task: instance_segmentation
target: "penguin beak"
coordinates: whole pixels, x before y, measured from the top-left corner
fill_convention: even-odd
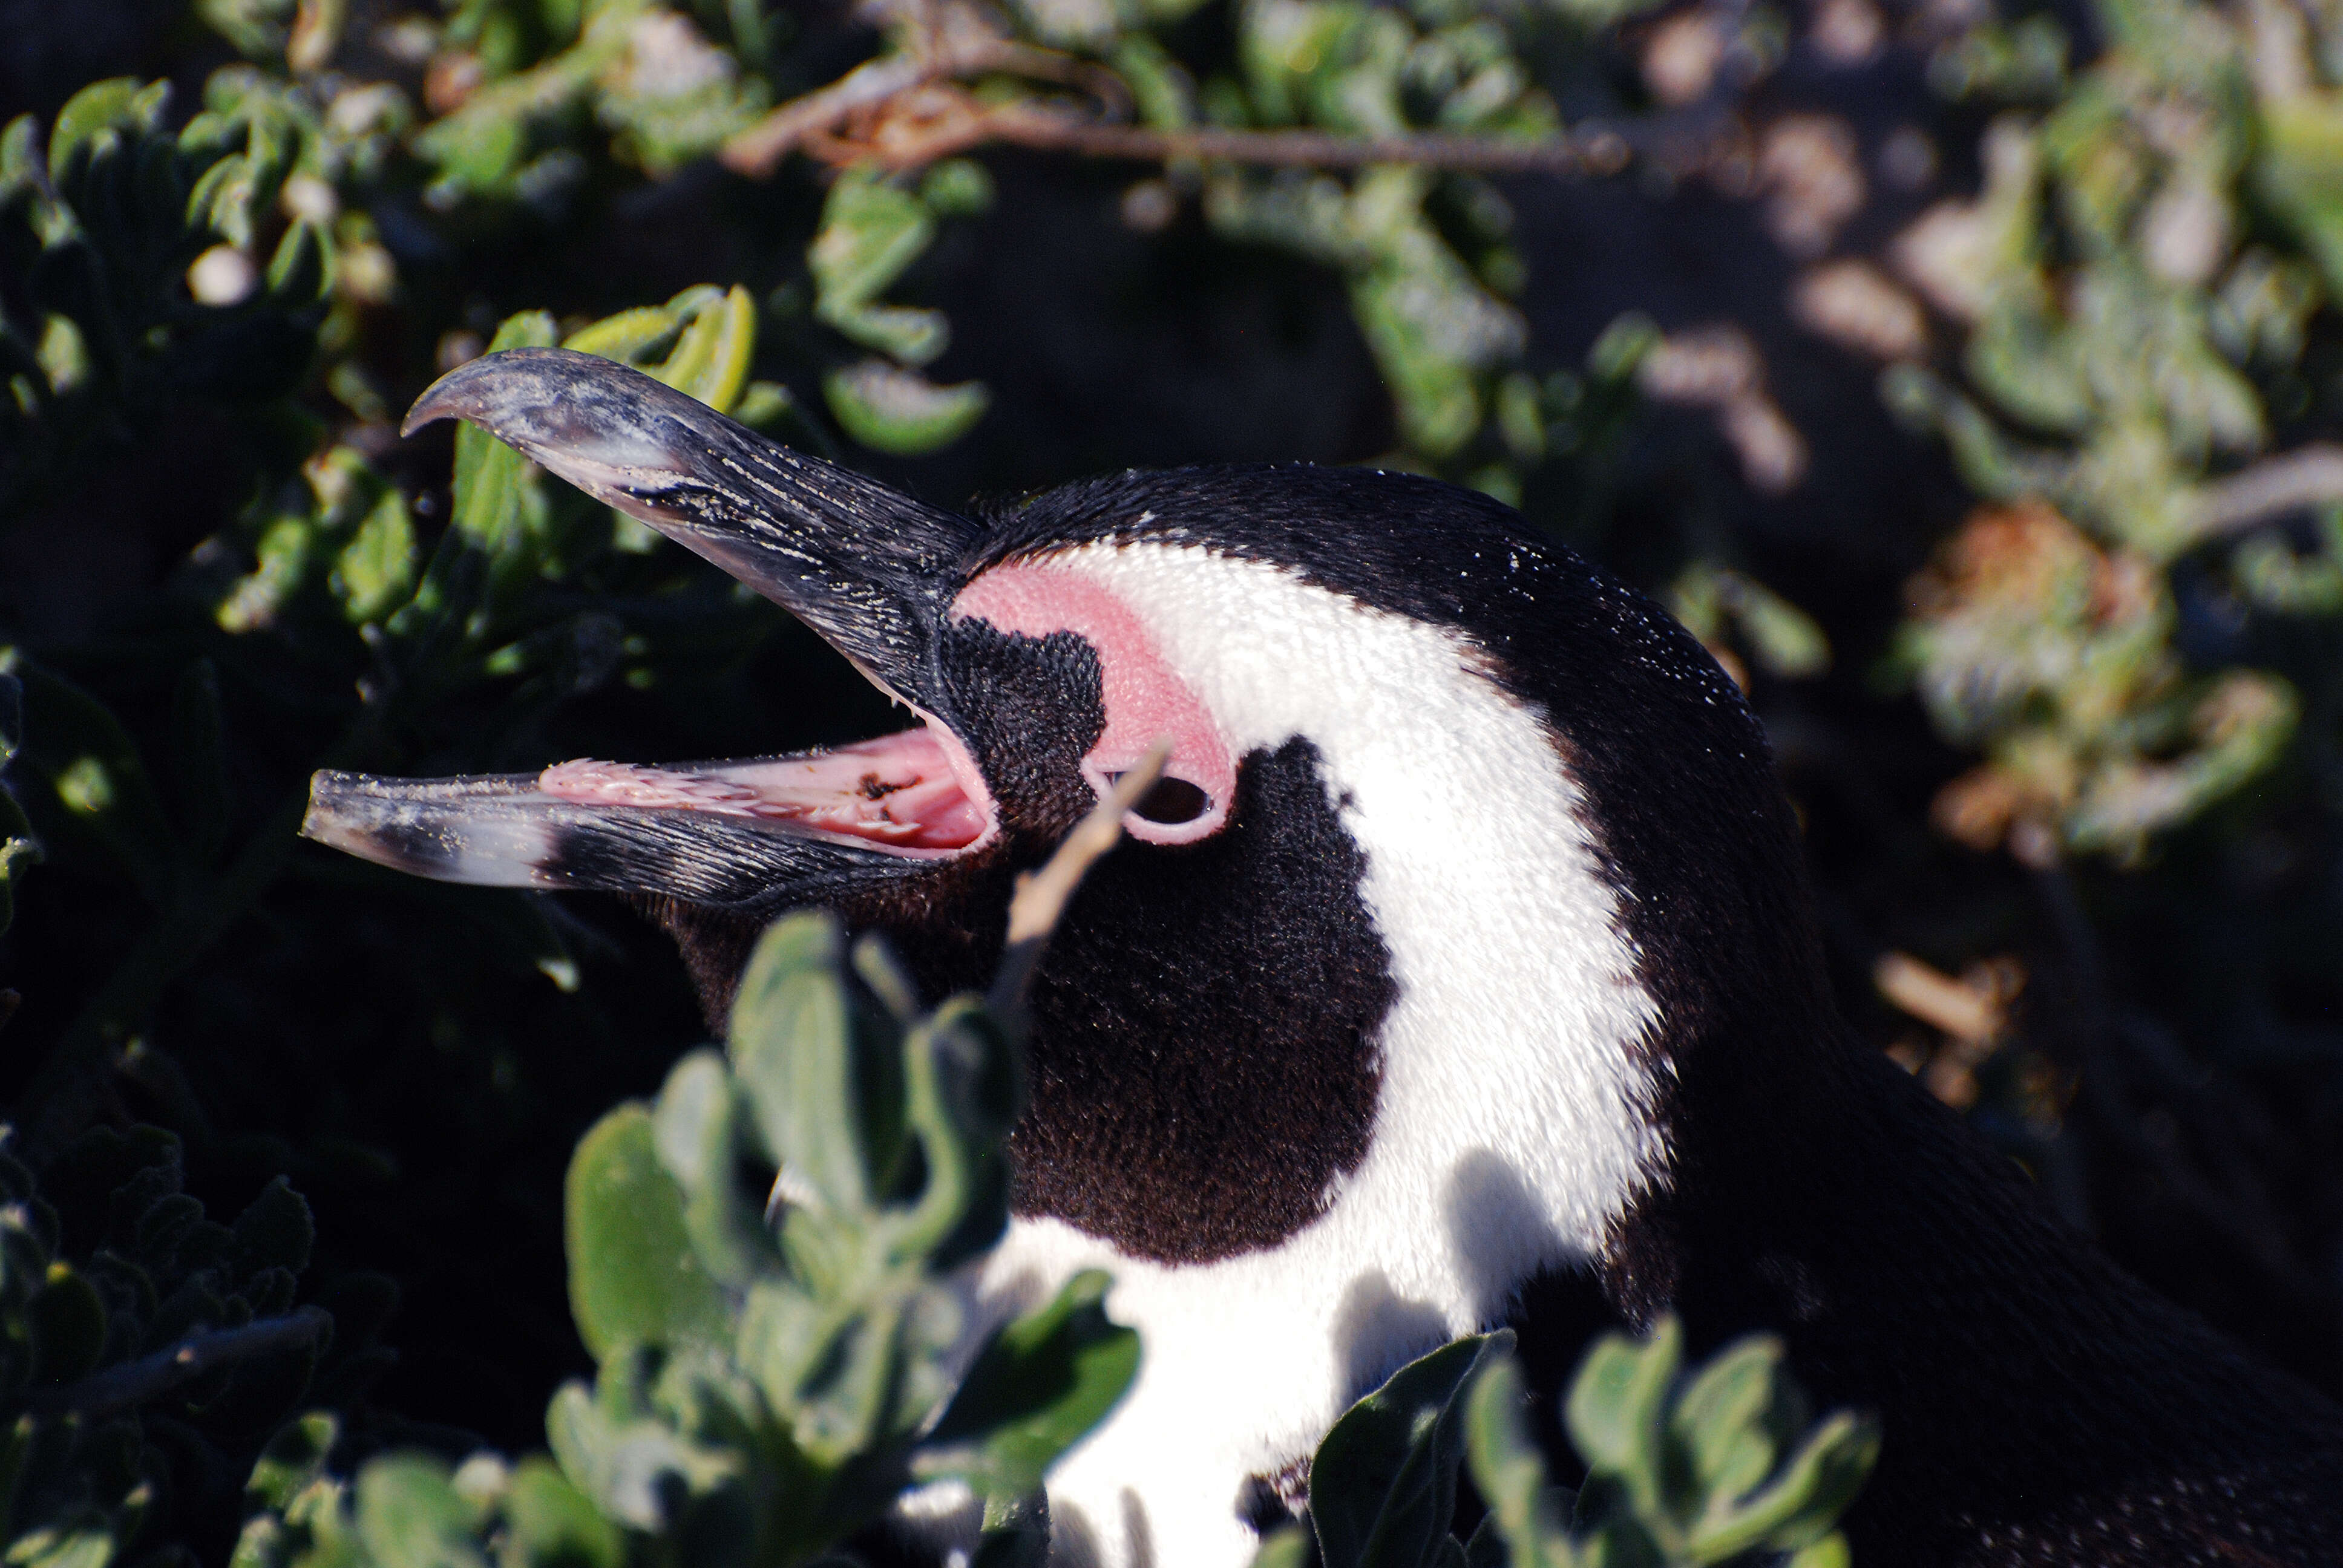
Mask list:
[[[776,446],[683,394],[612,360],[558,348],[524,348],[476,359],[438,380],[412,407],[403,433],[445,417],[467,419],[583,491],[647,523],[790,611],[846,656],[873,683],[921,715],[923,727],[862,744],[805,756],[649,768],[587,761],[563,763],[538,774],[420,780],[317,773],[303,834],[365,859],[439,879],[498,885],[656,893],[737,909],[806,899],[840,881],[967,853],[997,835],[997,810],[966,747],[945,722],[938,632],[976,527],[836,466]]]
[[[934,640],[961,554],[977,532],[968,520],[922,505],[860,475],[774,444],[649,377],[608,359],[559,348],[521,348],[484,357],[450,372],[422,394],[402,426],[403,435],[446,417],[468,420],[581,490],[653,527],[789,610],[853,661],[874,684],[911,706],[932,709]]]

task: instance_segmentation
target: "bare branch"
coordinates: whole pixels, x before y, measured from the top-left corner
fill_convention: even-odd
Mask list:
[[[1119,76],[1090,62],[1007,38],[970,19],[961,8],[950,8],[909,30],[906,35],[915,45],[863,64],[830,85],[780,105],[755,125],[729,137],[718,156],[728,167],[753,177],[768,176],[789,152],[820,144],[853,118],[882,116],[921,89],[962,78],[997,73],[1080,87],[1111,112],[1128,112],[1129,94]]]
[[[989,140],[1085,156],[1150,162],[1192,160],[1286,166],[1358,167],[1384,164],[1410,164],[1436,168],[1486,173],[1545,173],[1572,176],[1614,172],[1624,165],[1630,150],[1624,139],[1607,130],[1534,140],[1426,132],[1399,136],[1353,136],[1312,130],[1240,130],[1214,127],[1166,130],[1082,121],[1065,114],[1029,107],[990,117]]]
[[[778,106],[757,124],[728,138],[719,154],[722,163],[738,173],[759,177],[769,175],[779,161],[803,139],[830,129],[858,110],[875,106],[897,94],[933,80],[940,73],[932,64],[899,52],[866,62],[833,83]]]
[[[107,1370],[62,1389],[29,1393],[26,1402],[37,1411],[76,1413],[97,1419],[154,1399],[220,1366],[306,1343],[320,1342],[330,1334],[332,1319],[320,1308],[307,1305],[287,1315],[264,1319],[236,1328],[194,1335],[169,1348]]]
[[[2343,447],[2328,443],[2314,443],[2272,457],[2197,490],[2189,508],[2190,520],[2199,536],[2237,532],[2287,511],[2327,502],[2343,501]]]
[[[727,167],[753,177],[768,177],[791,150],[839,166],[868,161],[898,170],[915,168],[978,146],[998,143],[1088,157],[1161,164],[1194,161],[1267,166],[1350,168],[1397,164],[1482,174],[1545,174],[1569,177],[1615,174],[1636,157],[1680,177],[1708,168],[1747,139],[1737,113],[1739,95],[1762,67],[1754,58],[1728,61],[1705,95],[1669,112],[1617,124],[1584,123],[1571,131],[1546,137],[1494,136],[1437,131],[1353,136],[1305,128],[1251,130],[1206,126],[1171,129],[1130,126],[1131,92],[1120,75],[1098,63],[1011,38],[988,15],[960,0],[890,0],[870,8],[886,18],[897,49],[779,107],[728,141],[719,156]],[[984,103],[960,85],[977,76],[1004,75],[1073,87],[1091,99],[1087,112],[1070,99],[1027,97]]]
[[[913,168],[984,144],[1003,144],[1083,156],[1158,164],[1186,160],[1282,166],[1354,167],[1393,163],[1488,174],[1545,173],[1567,176],[1610,174],[1625,166],[1633,150],[1626,136],[1607,127],[1534,140],[1438,132],[1359,137],[1314,130],[1244,130],[1206,126],[1170,130],[1113,123],[1068,106],[1029,99],[986,105],[948,79],[980,68],[1077,82],[1111,110],[1121,85],[1110,74],[1028,46],[996,41],[921,62],[901,54],[869,63],[829,86],[791,101],[726,144],[722,161],[739,173],[764,176],[791,150],[802,150],[834,165],[870,160],[891,168]]]
[[[1874,982],[1880,993],[1904,1011],[1958,1040],[1973,1042],[1988,1042],[2006,1031],[2006,1022],[2001,998],[1986,987],[1950,976],[1905,952],[1892,951],[1883,954],[1874,965]]]

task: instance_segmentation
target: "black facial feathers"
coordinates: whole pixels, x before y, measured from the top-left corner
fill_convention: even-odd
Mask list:
[[[1030,1107],[1012,1141],[1018,1211],[1059,1217],[1136,1255],[1168,1261],[1203,1261],[1279,1242],[1317,1216],[1326,1187],[1363,1158],[1371,1138],[1379,1082],[1373,1039],[1394,994],[1387,954],[1358,893],[1363,861],[1327,801],[1313,747],[1300,739],[1240,760],[1236,803],[1226,829],[1199,844],[1169,847],[1127,840],[1093,870],[1065,916],[1033,984]],[[1044,855],[1095,802],[1078,766],[1104,725],[1097,651],[1071,632],[1031,639],[970,620],[947,632],[946,674],[969,742],[1014,830],[1006,858],[1023,864]]]
[[[1057,1215],[1139,1257],[1198,1263],[1281,1242],[1319,1215],[1329,1183],[1357,1167],[1371,1142],[1381,1079],[1374,1036],[1395,995],[1387,952],[1358,893],[1364,861],[1327,801],[1313,746],[1301,739],[1242,760],[1234,810],[1222,832],[1192,846],[1124,845],[1098,866],[1079,893],[1035,980],[1031,1111],[1012,1139],[1021,1211]]]
[[[981,620],[950,624],[943,636],[943,684],[967,741],[1001,808],[1004,829],[1022,839],[1027,856],[1043,855],[1096,804],[1096,795],[1080,774],[1081,760],[1105,728],[1098,654],[1085,639],[1068,630],[1040,638],[1001,634]]]

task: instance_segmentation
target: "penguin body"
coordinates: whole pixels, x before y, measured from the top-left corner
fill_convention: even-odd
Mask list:
[[[1821,963],[1794,822],[1753,715],[1708,656],[1653,604],[1550,545],[1488,498],[1411,477],[1294,467],[1131,474],[1051,491],[978,523],[938,513],[768,444],[630,371],[556,350],[476,361],[426,395],[412,420],[458,413],[726,567],[799,614],[923,717],[924,729],[820,759],[417,784],[321,776],[309,831],[361,854],[455,879],[614,890],[654,900],[719,1013],[756,925],[789,904],[821,901],[888,935],[934,991],[981,983],[996,958],[1008,890],[1160,736],[1173,741],[1166,774],[1071,902],[1033,981],[1030,1107],[1011,1140],[1015,1218],[970,1288],[996,1318],[1091,1266],[1115,1275],[1110,1312],[1141,1331],[1145,1359],[1132,1392],[1051,1476],[1053,1532],[1067,1561],[1240,1568],[1263,1520],[1305,1495],[1307,1456],[1340,1411],[1407,1360],[1458,1335],[1513,1320],[1533,1368],[1574,1361],[1590,1305],[1631,1326],[1677,1311],[1696,1350],[1769,1329],[1814,1396],[1882,1415],[1882,1460],[1845,1526],[1863,1564],[2314,1563],[2343,1538],[2343,1412],[2232,1349],[2063,1229],[2015,1171],[1837,1020]],[[910,1506],[947,1531],[952,1499],[930,1493]],[[833,787],[868,761],[863,801]]]

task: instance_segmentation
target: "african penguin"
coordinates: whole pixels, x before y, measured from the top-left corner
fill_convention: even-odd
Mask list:
[[[457,881],[623,892],[653,901],[719,1017],[756,929],[784,908],[820,902],[889,934],[933,991],[982,983],[998,954],[1008,890],[1161,736],[1173,741],[1167,770],[1072,903],[1034,981],[1030,1109],[1014,1134],[1015,1220],[973,1287],[996,1313],[1031,1302],[1081,1267],[1112,1271],[1111,1313],[1142,1332],[1145,1360],[1132,1393],[1051,1477],[1055,1553],[1110,1568],[1240,1568],[1266,1518],[1304,1500],[1306,1458],[1336,1414],[1401,1363],[1454,1336],[1512,1320],[1532,1367],[1568,1368],[1595,1312],[1636,1326],[1674,1309],[1697,1350],[1770,1329],[1815,1399],[1878,1412],[1885,1447],[1845,1526],[1860,1564],[2307,1564],[2343,1554],[2343,1410],[2246,1356],[2061,1227],[2016,1170],[1845,1028],[1827,991],[1794,821],[1757,725],[1732,682],[1667,616],[1481,496],[1407,476],[1299,466],[1122,474],[962,518],[779,447],[614,362],[545,348],[477,359],[426,392],[408,419],[469,418],[568,481],[675,538],[796,614],[920,719],[904,733],[810,756],[652,768],[573,761],[529,776],[420,781],[319,774],[306,832],[381,862]]]

